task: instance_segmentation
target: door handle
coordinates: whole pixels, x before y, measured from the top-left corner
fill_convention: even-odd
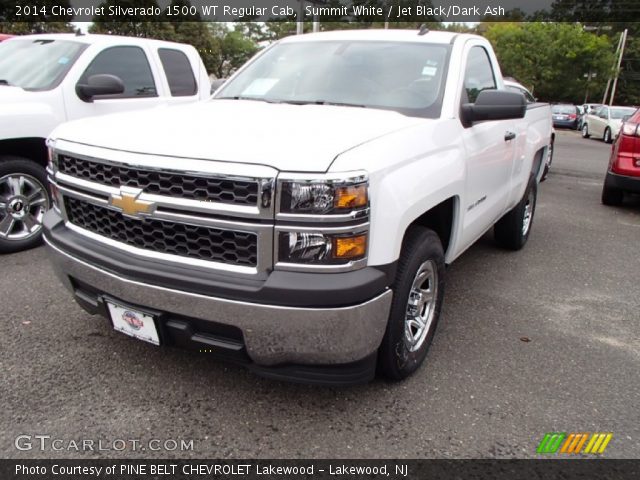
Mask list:
[[[504,140],[507,141],[513,140],[516,136],[516,133],[510,131],[506,131],[508,132],[505,132]]]

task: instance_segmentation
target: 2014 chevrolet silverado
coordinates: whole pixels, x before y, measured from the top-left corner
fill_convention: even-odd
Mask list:
[[[392,379],[403,379],[415,371],[424,361],[443,307],[446,266],[493,226],[498,245],[518,251],[530,235],[539,180],[552,133],[549,105],[526,102],[522,94],[507,91],[491,45],[479,36],[439,32],[370,30],[313,34],[287,38],[270,46],[240,69],[208,102],[151,113],[133,113],[64,124],[50,136],[49,177],[54,194],[54,208],[45,215],[45,238],[58,275],[84,309],[110,318],[115,329],[154,344],[181,345],[241,362],[258,373],[277,378],[336,384],[369,381],[377,370]]]

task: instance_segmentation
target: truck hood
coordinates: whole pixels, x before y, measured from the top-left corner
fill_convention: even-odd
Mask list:
[[[20,103],[29,101],[33,101],[33,92],[26,91],[19,87],[4,85],[0,85],[0,104],[5,105],[11,103]]]
[[[52,133],[51,138],[65,140],[95,146],[138,153],[265,165],[284,171],[318,172],[326,171],[336,156],[361,144],[391,132],[414,125],[424,119],[405,116],[392,111],[322,105],[292,105],[243,100],[212,100],[188,106],[161,107],[140,112],[111,115],[66,123]]]

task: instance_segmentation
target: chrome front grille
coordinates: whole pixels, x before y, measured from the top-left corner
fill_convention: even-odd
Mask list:
[[[143,218],[139,220],[127,217],[116,211],[68,196],[64,201],[65,209],[69,222],[88,231],[127,245],[154,252],[242,266],[253,267],[257,266],[257,234],[228,230],[224,230],[180,223]]]
[[[273,267],[274,187],[277,171],[269,167],[203,160],[167,157],[112,150],[57,140],[52,164],[48,170],[50,180],[55,186],[57,202],[67,227],[94,240],[125,251],[132,255],[208,269],[219,270],[229,275],[252,275],[255,279],[265,278]]]
[[[60,172],[74,177],[114,187],[127,186],[141,189],[150,194],[161,195],[203,201],[242,205],[256,205],[258,200],[259,183],[254,181],[231,180],[213,177],[189,175],[179,172],[167,170],[155,170],[103,163],[69,155],[58,155],[58,168]]]

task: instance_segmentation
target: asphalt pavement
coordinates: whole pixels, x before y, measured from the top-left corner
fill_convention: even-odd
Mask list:
[[[83,313],[52,273],[43,248],[0,257],[0,399],[0,458],[121,458],[130,457],[223,458],[439,458],[531,457],[546,432],[613,432],[613,437],[604,455],[610,458],[640,458],[640,379],[640,285],[638,248],[640,244],[640,196],[620,208],[604,207],[599,199],[610,148],[599,140],[582,140],[577,132],[558,131],[553,169],[540,189],[532,233],[527,246],[521,252],[506,252],[496,248],[488,234],[449,267],[444,314],[425,365],[407,381],[392,384],[379,379],[368,385],[338,389],[289,384],[259,378],[241,368],[217,362],[205,354],[148,345],[112,331],[106,320]],[[155,438],[172,451],[122,449],[117,440],[138,439],[143,447]],[[50,435],[63,450],[41,449],[34,435]],[[78,452],[74,442],[85,440],[102,441],[100,450]],[[174,449],[173,441],[193,441],[191,450]]]

